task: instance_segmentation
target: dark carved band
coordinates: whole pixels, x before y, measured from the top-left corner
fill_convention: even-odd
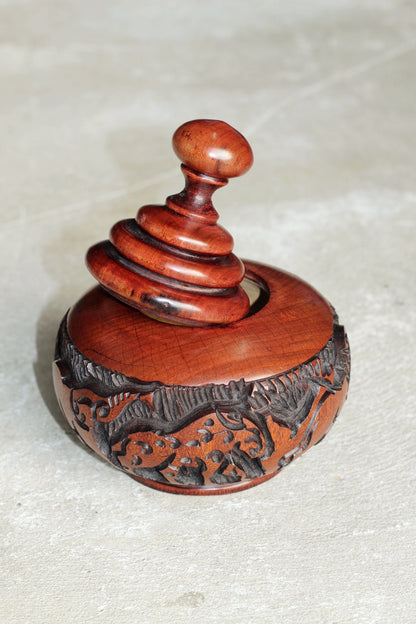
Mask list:
[[[165,385],[157,381],[143,381],[106,368],[86,358],[70,340],[65,316],[60,327],[56,347],[55,362],[60,372],[62,384],[69,390],[69,409],[63,408],[74,429],[83,440],[116,466],[144,480],[182,486],[219,486],[259,478],[266,474],[265,462],[276,455],[273,471],[279,471],[309,446],[318,423],[320,411],[327,399],[342,390],[345,380],[349,381],[350,360],[348,343],[343,327],[334,319],[333,335],[327,344],[314,358],[285,373],[253,381],[231,381],[227,384],[208,384],[201,386]],[[288,452],[280,454],[273,433],[278,427],[288,431],[294,443]],[[192,459],[186,454],[193,448]],[[222,441],[216,449],[218,435]],[[149,461],[157,455],[159,461]]]

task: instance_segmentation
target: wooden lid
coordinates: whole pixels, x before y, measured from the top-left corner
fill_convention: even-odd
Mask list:
[[[261,289],[262,294],[244,319],[226,326],[188,327],[155,322],[150,318],[119,302],[99,288],[91,290],[72,308],[68,320],[68,330],[71,338],[82,353],[96,363],[129,376],[148,381],[158,381],[165,384],[194,385],[210,383],[225,383],[242,378],[249,380],[260,379],[290,370],[314,357],[327,343],[333,333],[333,311],[325,299],[310,286],[295,276],[258,263],[246,262],[247,277]]]

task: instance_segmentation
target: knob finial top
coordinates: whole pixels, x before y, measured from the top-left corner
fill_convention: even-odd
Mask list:
[[[173,148],[179,159],[188,167],[207,176],[223,179],[242,175],[249,170],[253,162],[253,156],[251,148],[246,139],[236,130],[224,121],[201,119],[186,122],[177,129],[173,137]]]

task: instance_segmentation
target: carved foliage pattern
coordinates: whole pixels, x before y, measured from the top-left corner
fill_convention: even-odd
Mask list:
[[[311,360],[285,373],[254,381],[231,381],[227,384],[207,384],[203,386],[168,386],[156,381],[146,382],[106,368],[86,358],[71,341],[64,317],[58,335],[55,358],[64,385],[69,389],[70,413],[74,430],[88,444],[97,448],[112,464],[141,478],[162,483],[175,483],[184,486],[223,485],[261,477],[266,473],[264,462],[279,452],[270,431],[272,423],[289,432],[294,439],[302,428],[299,441],[294,440],[295,448],[277,459],[275,471],[280,470],[308,447],[319,420],[320,410],[327,399],[342,389],[345,379],[349,380],[349,348],[343,328],[335,320],[333,336],[324,348]],[[153,454],[164,459],[154,462]]]

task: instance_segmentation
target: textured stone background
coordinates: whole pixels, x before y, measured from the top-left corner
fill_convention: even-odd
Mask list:
[[[0,170],[3,183],[0,236],[1,274],[0,494],[1,512],[0,621],[9,624],[169,622],[353,624],[415,622],[415,454],[416,92],[416,4],[411,0],[180,1],[2,0],[0,4],[1,139]],[[265,485],[227,497],[175,497],[142,487],[81,448],[61,419],[53,394],[50,371],[54,337],[61,315],[93,282],[82,262],[86,247],[105,237],[114,221],[132,215],[144,202],[159,202],[183,184],[170,144],[171,134],[181,122],[198,117],[223,118],[249,137],[255,153],[255,167],[215,196],[222,224],[234,233],[237,254],[282,267],[300,275],[329,297],[349,331],[353,360],[349,401],[327,439]]]

